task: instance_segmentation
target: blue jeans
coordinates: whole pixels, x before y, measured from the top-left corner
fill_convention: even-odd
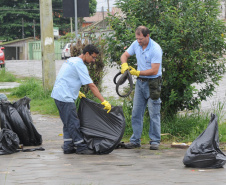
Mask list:
[[[130,142],[137,144],[141,143],[140,137],[141,138],[143,127],[143,118],[146,107],[148,104],[148,108],[150,119],[150,126],[149,130],[150,144],[158,144],[160,143],[161,135],[160,112],[161,106],[161,102],[160,98],[157,100],[152,100],[150,97],[149,82],[147,81],[142,81],[138,79],[137,80],[135,88],[135,91],[133,103],[132,118],[132,122],[133,134],[130,139]]]
[[[82,133],[80,131],[80,122],[77,115],[76,107],[74,102],[62,102],[55,99],[55,103],[59,111],[60,117],[63,123],[63,130],[64,146],[64,150],[69,150],[73,148],[74,146],[77,147],[77,151],[81,151],[85,149],[87,149],[87,145],[84,142]]]

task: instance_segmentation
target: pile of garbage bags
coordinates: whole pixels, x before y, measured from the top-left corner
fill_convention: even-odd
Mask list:
[[[15,140],[15,135],[11,133],[13,132],[18,136],[19,140],[19,144],[23,144],[25,146],[34,146],[41,145],[42,143],[42,137],[38,132],[33,124],[32,118],[30,114],[30,104],[29,104],[31,100],[27,97],[25,97],[13,103],[11,103],[8,101],[0,101],[0,119],[1,131],[0,135],[4,135],[5,131],[6,132],[11,134],[6,137],[8,137],[12,136],[12,140]]]

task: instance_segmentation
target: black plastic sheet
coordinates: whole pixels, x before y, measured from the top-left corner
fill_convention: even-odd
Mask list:
[[[20,140],[21,144],[26,145],[24,146],[29,146],[29,136],[27,128],[18,112],[17,111],[10,102],[6,101],[8,102],[2,102],[2,110],[6,117],[11,127],[13,132],[15,132],[18,136]]]
[[[219,145],[219,137],[218,128],[217,117],[215,114],[211,114],[211,119],[208,126],[205,131],[198,136],[192,143],[188,149],[184,157],[183,162],[187,167],[204,168],[221,168],[226,162],[226,157],[224,153],[220,150]]]
[[[27,128],[28,132],[29,142],[30,147],[32,144],[32,146],[41,145],[42,143],[42,137],[37,131],[33,124],[33,122],[32,118],[30,114],[30,104],[31,99],[27,97],[25,97],[21,99],[14,103],[13,104],[14,108],[15,107],[22,119]]]
[[[33,124],[33,122],[30,113],[30,104],[29,106],[30,99],[27,97],[25,97],[12,104],[8,101],[1,101],[0,104],[0,117],[1,129],[2,129],[6,128],[11,130],[17,134],[19,138],[21,143],[19,144],[23,144],[25,146],[32,146],[41,145],[42,143],[42,137],[37,131]]]
[[[18,137],[17,134],[12,131],[12,130],[4,128],[4,129],[1,130],[0,135],[0,155],[9,154],[15,153],[19,147],[19,142],[20,142]]]
[[[10,124],[7,119],[5,115],[2,110],[2,103],[0,103],[0,121],[1,129],[5,128],[8,129],[12,130],[12,126],[11,128]]]
[[[121,106],[112,106],[111,112],[107,113],[107,111],[103,109],[104,106],[100,104],[86,98],[82,98],[79,107],[78,111],[78,115],[80,120],[81,130],[84,136],[84,139],[90,149],[94,149],[97,154],[107,154],[113,151],[117,146],[121,140],[123,136],[125,128],[125,120],[122,108]]]

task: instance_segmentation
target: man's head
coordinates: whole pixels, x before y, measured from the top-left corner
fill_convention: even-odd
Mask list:
[[[150,31],[147,27],[143,26],[139,26],[139,28],[138,26],[135,32],[137,41],[138,41],[139,45],[143,47],[143,46],[147,46],[149,41]]]
[[[85,62],[89,63],[91,62],[95,62],[97,55],[98,53],[99,55],[99,51],[98,50],[94,45],[90,44],[86,46],[85,47],[83,50],[83,54],[85,57]]]

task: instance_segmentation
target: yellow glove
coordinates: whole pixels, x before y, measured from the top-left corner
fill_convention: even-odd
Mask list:
[[[101,104],[105,106],[104,109],[109,111],[106,112],[109,113],[111,109],[111,105],[108,101],[104,100]]]
[[[127,69],[128,71],[129,67],[127,63],[123,63],[122,65],[121,63],[121,74],[123,74]]]
[[[140,71],[138,71],[134,68],[130,66],[129,65],[130,70],[130,74],[133,75],[137,76],[137,78],[140,74]]]
[[[83,93],[79,91],[79,95],[78,95],[80,99],[84,97],[85,99],[86,97],[84,93],[83,95]]]

